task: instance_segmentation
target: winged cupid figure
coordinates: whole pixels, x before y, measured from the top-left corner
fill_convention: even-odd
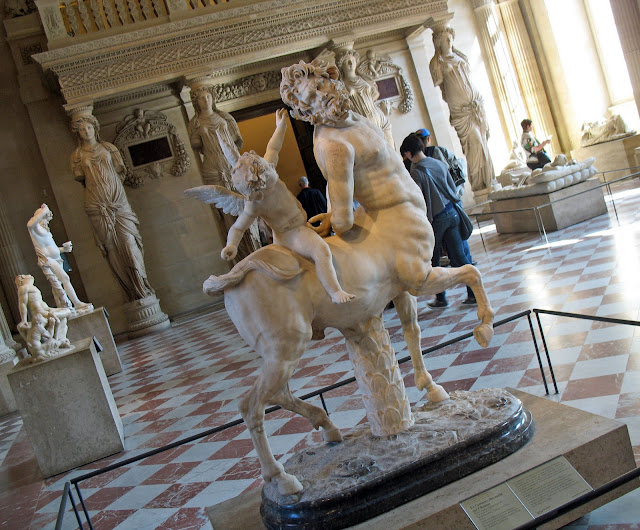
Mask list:
[[[231,260],[237,255],[237,247],[243,235],[257,217],[261,217],[273,231],[274,243],[285,247],[314,262],[318,278],[334,303],[345,303],[356,297],[344,291],[339,284],[332,261],[332,255],[329,247],[317,233],[307,225],[307,216],[301,205],[280,179],[275,169],[282,146],[287,125],[286,118],[286,109],[279,109],[276,113],[276,128],[268,144],[264,158],[252,151],[243,153],[236,161],[231,174],[233,184],[240,194],[216,185],[205,185],[186,190],[185,194],[221,208],[225,213],[239,216],[228,232],[227,243],[220,254],[224,260]],[[221,146],[227,158],[234,158],[232,151],[221,138]]]

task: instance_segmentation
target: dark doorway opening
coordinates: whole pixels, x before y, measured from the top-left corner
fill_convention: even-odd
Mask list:
[[[313,152],[313,135],[314,127],[307,122],[291,118],[290,120],[293,132],[295,136],[307,177],[309,180],[311,187],[321,190],[324,195],[326,192],[326,182],[316,162]],[[280,108],[287,108],[281,100],[275,100],[235,111],[231,113],[235,120],[239,122],[250,119],[273,113]]]

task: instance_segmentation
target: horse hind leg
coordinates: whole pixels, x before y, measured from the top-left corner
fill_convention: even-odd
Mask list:
[[[493,323],[494,313],[485,291],[479,271],[474,266],[466,264],[460,267],[446,268],[437,267],[432,269],[424,283],[410,293],[415,295],[436,294],[461,283],[465,284],[471,288],[477,301],[478,307],[477,315],[481,323],[474,330],[474,336],[479,344],[484,347],[488,346],[493,336]]]
[[[274,403],[279,405],[285,409],[296,413],[308,419],[312,424],[314,429],[322,429],[323,438],[325,442],[342,442],[342,436],[339,429],[329,418],[326,412],[321,408],[300,399],[292,395],[288,383],[285,386],[274,399]]]
[[[253,386],[241,401],[239,406],[240,412],[248,428],[261,465],[261,470],[264,480],[268,482],[275,480],[280,494],[285,495],[292,495],[303,491],[303,486],[296,477],[285,472],[282,464],[276,461],[271,450],[264,428],[264,409],[279,394],[290,378],[300,356],[293,361],[288,361],[281,358],[269,358],[265,357],[265,361],[261,372]]]
[[[421,349],[420,339],[421,331],[418,323],[417,312],[417,302],[415,297],[405,291],[393,299],[394,304],[403,328],[403,334],[410,354],[413,367],[415,384],[418,389],[427,391],[427,399],[431,402],[439,402],[449,398],[448,394],[443,387],[434,383],[432,377],[426,369]]]

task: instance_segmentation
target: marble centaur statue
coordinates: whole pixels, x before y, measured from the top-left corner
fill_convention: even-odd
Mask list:
[[[334,303],[348,303],[354,296],[346,292],[340,287],[332,261],[332,256],[329,247],[319,235],[307,225],[307,216],[302,206],[279,178],[275,169],[283,142],[286,128],[286,109],[279,109],[276,114],[276,130],[268,143],[264,159],[253,152],[245,153],[240,156],[232,171],[232,181],[234,186],[242,195],[233,192],[221,186],[202,186],[188,190],[186,194],[214,204],[225,212],[239,216],[228,232],[227,244],[222,251],[222,259],[231,260],[236,256],[239,242],[247,229],[260,217],[265,221],[272,230],[274,243],[281,245],[314,262],[317,276]]]
[[[71,241],[64,242],[62,247],[58,247],[53,238],[49,225],[53,215],[46,204],[42,204],[27,223],[27,227],[38,259],[38,264],[51,285],[54,298],[57,307],[74,309],[79,315],[93,310],[93,305],[80,301],[77,295],[68,275],[63,268],[62,252],[68,253],[72,252],[72,245]]]
[[[468,57],[452,45],[456,34],[451,27],[433,27],[433,41],[436,55],[430,61],[429,68],[434,85],[441,88],[443,98],[449,107],[451,124],[456,131],[467,160],[469,180],[473,191],[480,191],[491,187],[491,182],[495,175],[488,147],[489,129],[482,96],[474,85],[471,79]]]
[[[43,301],[41,293],[35,285],[33,275],[18,275],[15,280],[18,292],[19,313],[21,319],[17,326],[19,332],[27,344],[27,350],[31,356],[30,362],[41,361],[58,353],[63,349],[71,346],[66,336],[67,330],[67,319],[75,314],[73,308],[51,308]]]
[[[493,334],[493,315],[478,270],[470,265],[449,269],[431,267],[434,239],[422,194],[409,175],[396,151],[387,143],[381,129],[350,109],[349,98],[336,69],[316,60],[282,69],[281,95],[294,117],[314,124],[314,155],[327,181],[331,212],[316,217],[322,222],[316,231],[326,237],[332,228],[337,235],[326,238],[342,286],[356,297],[348,304],[334,305],[318,278],[313,263],[279,245],[271,245],[252,254],[223,276],[209,278],[205,283],[206,290],[224,292],[225,306],[240,334],[265,360],[261,374],[239,405],[250,432],[266,481],[275,481],[282,495],[296,494],[304,488],[296,477],[286,473],[270,450],[264,427],[264,408],[269,402],[307,417],[315,428],[322,428],[325,441],[342,441],[341,433],[321,408],[292,396],[288,383],[309,340],[322,338],[326,327],[336,327],[344,336],[363,399],[372,433],[376,436],[394,435],[407,429],[415,422],[388,334],[383,325],[382,313],[389,300],[394,299],[414,366],[416,385],[427,390],[429,400],[438,401],[448,398],[447,392],[433,382],[422,361],[415,295],[435,294],[462,282],[472,287],[477,299],[480,322],[473,333],[480,344],[487,345]],[[362,205],[353,212],[354,198]]]

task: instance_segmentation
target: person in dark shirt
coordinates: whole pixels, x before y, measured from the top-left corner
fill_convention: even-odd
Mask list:
[[[422,141],[413,133],[405,138],[400,149],[403,155],[413,162],[410,173],[412,178],[418,185],[424,197],[427,207],[427,216],[432,225],[435,241],[432,259],[432,267],[439,267],[440,263],[442,243],[446,243],[451,265],[457,267],[471,263],[463,248],[463,241],[460,235],[460,218],[454,206],[453,201],[459,201],[456,191],[456,187],[446,165],[439,160],[424,155]],[[428,304],[432,307],[446,307],[448,304],[445,291],[436,295],[436,299]],[[467,287],[469,297],[462,303],[466,305],[477,303],[471,288]]]
[[[301,204],[307,215],[307,220],[321,213],[327,213],[327,203],[325,197],[319,190],[309,187],[309,182],[307,176],[302,176],[298,182],[301,190],[297,196],[297,199]]]

